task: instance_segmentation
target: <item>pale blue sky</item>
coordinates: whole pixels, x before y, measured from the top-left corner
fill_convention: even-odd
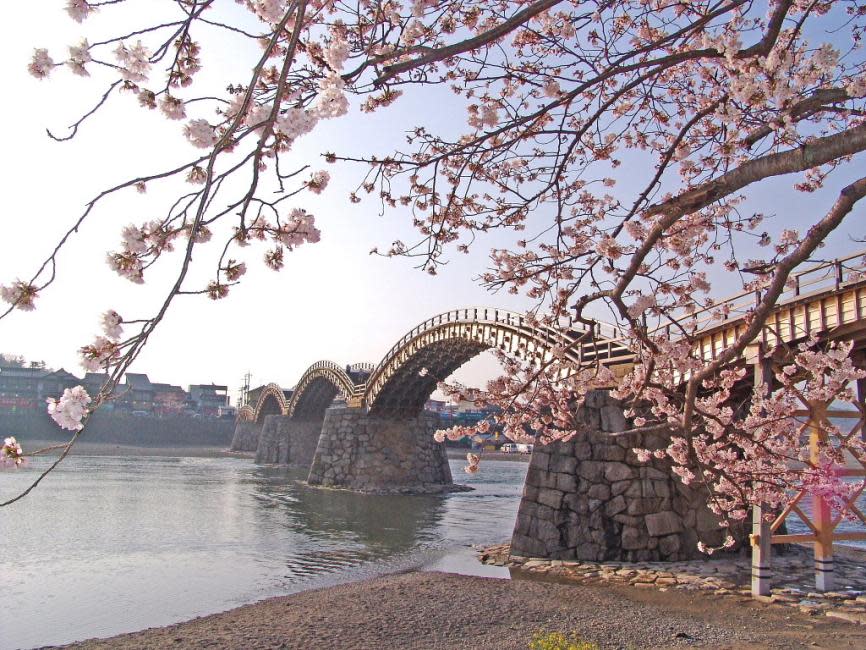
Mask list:
[[[332,184],[323,196],[302,196],[293,204],[315,213],[322,236],[321,243],[303,246],[287,256],[284,271],[275,274],[260,263],[263,250],[247,249],[249,274],[225,301],[214,302],[203,297],[180,297],[133,369],[149,373],[153,380],[184,384],[214,381],[236,387],[247,370],[252,371],[254,384],[272,381],[291,387],[306,367],[322,358],[344,363],[360,361],[377,362],[393,343],[421,320],[454,307],[476,305],[523,308],[530,303],[505,295],[490,296],[470,279],[485,270],[487,246],[479,245],[472,256],[454,254],[436,278],[413,268],[411,261],[370,256],[371,247],[385,248],[397,237],[411,242],[415,236],[408,219],[392,212],[380,218],[375,200],[352,205],[345,198],[360,178],[361,170],[324,164],[316,154],[330,149],[357,153],[374,146],[399,145],[419,112],[430,106],[421,99],[379,116],[331,121],[296,144],[292,154],[332,173]],[[22,4],[0,28],[6,54],[0,62],[3,80],[21,99],[2,103],[3,122],[12,126],[6,141],[4,238],[0,238],[0,283],[28,276],[89,199],[106,186],[196,153],[180,136],[181,124],[141,110],[132,95],[119,95],[69,143],[53,143],[45,134],[46,126],[58,132],[92,102],[102,86],[59,69],[47,81],[38,81],[25,72],[33,47],[48,46],[56,60],[86,32],[93,40],[107,20],[81,26],[68,19],[59,0]],[[57,282],[40,296],[34,313],[17,312],[0,324],[0,348],[81,374],[76,350],[97,334],[99,314],[112,307],[125,317],[144,316],[161,296],[170,274],[151,269],[146,285],[135,285],[115,275],[104,262],[106,251],[117,247],[122,226],[147,219],[161,194],[153,187],[144,197],[128,191],[103,204],[61,255]],[[219,57],[219,66],[232,66],[237,59],[228,52]],[[437,108],[432,114],[445,123],[448,113]],[[214,54],[205,42],[205,62]],[[488,376],[484,370],[469,377]]]
[[[404,142],[404,132],[419,123],[438,129],[463,123],[465,116],[453,95],[438,88],[412,96],[374,117],[356,113],[322,125],[295,145],[291,155],[332,173],[332,183],[323,197],[303,196],[292,204],[315,213],[323,241],[304,246],[287,256],[285,269],[277,275],[260,263],[262,250],[247,249],[249,274],[225,301],[214,302],[202,297],[180,297],[133,369],[156,380],[182,384],[214,381],[236,387],[245,371],[252,371],[254,384],[272,381],[291,387],[306,367],[318,360],[377,362],[398,338],[426,317],[456,307],[482,305],[523,310],[531,303],[508,294],[489,295],[472,280],[486,268],[489,247],[507,242],[507,238],[477,240],[471,255],[449,254],[450,263],[434,278],[413,268],[411,260],[389,260],[367,254],[374,245],[385,249],[393,239],[415,240],[408,216],[394,209],[380,218],[375,200],[352,206],[345,197],[361,177],[362,169],[319,163],[318,154],[330,150],[349,154],[367,151],[385,154]],[[140,109],[133,95],[114,96],[103,113],[84,126],[75,141],[55,144],[44,135],[46,126],[59,131],[94,101],[103,86],[60,69],[49,81],[37,81],[25,71],[33,47],[48,47],[57,60],[86,33],[92,41],[123,29],[117,18],[153,9],[155,0],[134,0],[118,12],[106,8],[95,20],[78,26],[63,13],[63,0],[17,3],[0,27],[5,56],[0,61],[7,99],[0,107],[6,129],[4,160],[4,235],[0,240],[0,283],[28,276],[80,211],[86,201],[107,186],[197,153],[180,136],[181,125]],[[13,352],[82,374],[76,351],[97,333],[99,314],[112,307],[128,318],[148,315],[174,271],[166,262],[149,272],[146,286],[134,285],[113,274],[104,262],[106,251],[116,247],[122,226],[157,216],[154,206],[173,195],[153,189],[144,197],[128,191],[102,204],[60,257],[59,280],[40,297],[35,313],[17,313],[0,323],[0,351]],[[833,199],[825,192],[807,196],[790,192],[792,177],[762,183],[749,205],[778,215],[773,229],[796,226],[827,210]],[[204,39],[205,86],[214,70],[224,86],[226,71],[236,70],[235,81],[241,82],[247,72],[242,50]],[[491,374],[491,362],[468,365],[457,377],[475,384]],[[842,232],[830,238],[827,257],[857,250]],[[618,193],[626,190],[634,169],[624,164]],[[834,179],[829,186],[835,193],[853,171]],[[229,11],[240,11],[229,1]]]

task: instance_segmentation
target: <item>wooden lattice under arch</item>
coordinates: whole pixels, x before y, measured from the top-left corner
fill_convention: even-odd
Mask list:
[[[856,503],[866,488],[866,460],[852,457],[848,460],[854,467],[840,466],[834,470],[838,476],[859,479],[859,485],[842,509],[834,514],[828,502],[821,495],[813,495],[803,488],[796,491],[786,507],[771,521],[766,520],[764,510],[758,506],[753,509],[753,533],[750,537],[752,546],[752,594],[763,596],[768,595],[770,591],[772,544],[809,543],[814,544],[815,570],[815,587],[818,592],[834,590],[833,542],[866,541],[866,516]],[[800,427],[798,433],[802,437],[809,436],[810,464],[818,464],[821,446],[845,443],[855,436],[863,436],[866,431],[866,410],[864,406],[866,383],[861,379],[857,384],[857,410],[829,408],[827,403],[803,403],[804,409],[795,411],[793,416],[809,418]],[[810,531],[806,533],[779,533],[782,526],[792,514],[796,515]],[[846,517],[857,522],[863,530],[847,532],[836,531]],[[845,420],[852,424],[844,428],[830,422],[830,418]],[[812,502],[812,513],[807,513],[801,506],[808,497]],[[838,440],[833,440],[828,432],[833,428],[840,429]]]

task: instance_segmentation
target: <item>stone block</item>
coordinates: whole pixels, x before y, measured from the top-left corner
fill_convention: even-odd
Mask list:
[[[574,456],[574,444],[572,441],[564,442],[555,442],[555,446],[551,453],[561,456]]]
[[[597,461],[582,461],[577,468],[577,474],[582,478],[594,483],[600,482],[605,475],[605,463]]]
[[[627,424],[621,407],[611,405],[600,408],[601,424],[601,429],[610,432],[617,432],[626,430]]]
[[[683,531],[681,518],[675,513],[671,511],[667,511],[647,515],[645,519],[647,528],[649,535],[656,537],[664,536]]]
[[[547,471],[551,469],[549,465],[551,457],[550,454],[543,451],[534,450],[531,459],[531,466],[540,471]],[[560,470],[553,469],[553,471],[558,471]]]
[[[605,479],[606,480],[611,483],[631,478],[633,478],[636,474],[634,469],[620,462],[610,462],[604,464],[603,474]]]
[[[624,492],[625,496],[631,499],[638,498],[638,499],[643,497],[644,493],[642,484],[640,480],[635,480],[629,482],[628,488]]]
[[[625,480],[621,481],[615,482],[610,485],[611,494],[615,496],[626,492],[632,484],[632,480]]]
[[[519,534],[515,534],[512,539],[511,547],[510,551],[512,555],[531,557],[542,557],[546,551],[546,547],[538,540],[527,535]]]
[[[639,528],[643,523],[643,517],[638,517],[632,516],[625,514],[618,514],[613,517],[614,521],[621,524]]]
[[[589,511],[589,500],[586,495],[570,494],[564,497],[563,502],[563,507],[571,511],[581,515],[586,515]]]
[[[535,515],[537,519],[542,519],[546,521],[553,521],[556,515],[557,510],[547,505],[541,503],[537,503],[536,506]]]
[[[652,484],[655,495],[666,498],[671,496],[671,492],[668,481],[654,480]]]
[[[561,547],[560,538],[560,532],[556,525],[551,522],[539,520],[536,533],[540,542],[545,545],[548,549]]]
[[[680,537],[676,534],[666,536],[658,538],[658,547],[663,559],[669,558],[675,554],[680,550]]]
[[[575,548],[575,558],[579,560],[596,562],[603,559],[601,550],[598,545],[587,542],[579,545]]]
[[[550,458],[549,471],[553,472],[570,474],[574,474],[577,467],[577,459],[573,456],[567,456],[557,455]]]
[[[624,461],[626,455],[625,450],[615,445],[597,445],[593,450],[592,455],[594,460],[613,461]]]
[[[609,486],[602,484],[595,484],[590,487],[587,493],[587,495],[591,498],[605,501],[611,498],[611,489]]]
[[[626,500],[621,494],[606,503],[605,508],[605,512],[609,518],[624,511],[630,505],[626,503]]]
[[[563,492],[558,490],[545,488],[539,490],[537,500],[539,503],[547,506],[555,510],[560,508],[562,502]]]
[[[559,473],[555,474],[556,478],[556,489],[565,492],[575,492],[577,489],[577,483],[576,478],[573,474]]]
[[[646,547],[647,540],[646,535],[641,532],[639,528],[624,525],[621,536],[621,545],[624,550],[633,550],[642,549]]]
[[[663,480],[668,481],[671,475],[670,473],[666,473],[654,467],[648,466],[640,468],[640,473],[641,478],[646,478],[650,479]]]
[[[574,445],[574,457],[578,460],[587,460],[591,458],[592,452],[592,448],[590,444],[586,442],[575,442]]]

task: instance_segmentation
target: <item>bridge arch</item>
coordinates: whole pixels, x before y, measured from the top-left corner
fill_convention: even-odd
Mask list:
[[[303,374],[286,406],[284,413],[294,419],[323,419],[325,411],[339,394],[348,401],[356,391],[355,383],[343,367],[330,361],[323,360],[312,365]]]
[[[287,411],[287,406],[284,392],[281,387],[274,383],[269,383],[262,391],[255,408],[253,420],[261,425],[265,416],[270,415],[284,415]]]
[[[237,421],[255,422],[255,409],[251,406],[247,404],[239,408],[237,414]]]
[[[621,342],[618,331],[611,326],[598,323],[593,333],[583,324],[569,324],[566,328],[558,329],[531,324],[523,314],[492,308],[467,308],[445,312],[424,321],[401,338],[373,371],[366,383],[363,400],[372,416],[415,416],[423,410],[424,403],[435,390],[437,382],[447,377],[460,366],[487,349],[497,349],[526,360],[541,361],[550,359],[553,349],[558,346],[566,347],[566,358],[579,365],[597,362],[612,363],[631,354]],[[579,342],[582,336],[587,341]]]

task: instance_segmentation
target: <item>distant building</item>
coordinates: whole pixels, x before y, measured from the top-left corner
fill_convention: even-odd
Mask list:
[[[234,420],[237,416],[237,408],[233,406],[225,406],[220,408],[218,414],[218,418],[230,419]]]
[[[87,372],[84,377],[81,383],[84,388],[91,397],[95,397],[99,392],[104,384],[108,381],[109,377],[108,373],[103,373]]]
[[[15,366],[0,366],[0,406],[3,410],[12,411],[37,408],[41,406],[39,399],[39,380],[48,372],[43,368],[31,368]]]
[[[116,404],[118,408],[135,412],[142,412],[150,414],[154,412],[154,392],[153,385],[146,374],[132,373],[126,373],[125,378],[125,383],[118,388],[116,392],[117,396]]]
[[[203,385],[189,385],[189,402],[193,407],[196,412],[202,415],[212,417],[218,417],[220,413],[220,409],[229,405],[229,398],[227,392],[227,386],[223,385],[209,384]]]
[[[59,398],[65,389],[81,384],[81,379],[62,369],[56,371],[45,368],[44,364],[33,364],[29,367],[14,365],[0,365],[0,410],[11,411],[43,409],[48,398]]]
[[[424,410],[437,413],[451,412],[454,407],[447,402],[442,400],[428,399],[424,406]]]
[[[152,383],[146,373],[126,373],[123,384],[117,386],[111,399],[104,404],[103,409],[124,411],[138,415],[149,415],[164,416],[194,413],[210,417],[233,417],[235,413],[230,404],[226,386],[213,384],[191,385],[188,394],[182,387],[165,383]],[[44,363],[32,364],[28,367],[14,359],[6,363],[0,355],[0,412],[45,410],[47,398],[57,398],[68,388],[81,385],[91,397],[95,397],[110,377],[107,373],[89,372],[80,378],[62,368],[58,370],[46,368]]]
[[[39,399],[42,403],[48,398],[57,398],[61,396],[66,389],[81,385],[82,379],[77,377],[62,368],[53,372],[47,372],[43,371],[43,376],[39,379],[38,386]]]
[[[188,399],[188,394],[181,387],[164,383],[152,383],[153,395],[153,413],[160,416],[175,415],[183,413],[187,407]]]

